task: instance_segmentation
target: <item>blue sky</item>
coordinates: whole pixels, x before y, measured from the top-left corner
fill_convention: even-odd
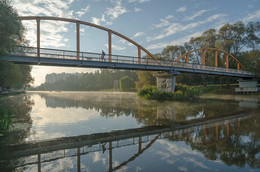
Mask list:
[[[152,53],[159,53],[168,45],[181,45],[185,42],[189,41],[191,37],[199,36],[205,31],[212,28],[219,29],[223,24],[230,23],[234,23],[238,21],[243,21],[246,23],[250,21],[260,21],[260,0],[155,0],[12,0],[12,5],[17,9],[19,16],[50,16],[70,18],[86,21],[107,27],[120,33],[132,39],[147,49]],[[54,22],[46,21],[41,23],[41,46],[45,48],[52,48],[72,50],[76,50],[76,41],[75,24],[70,24],[63,22]],[[93,28],[81,26],[80,38],[81,40],[81,51],[95,52],[99,53],[103,50],[107,51],[107,42],[108,37],[106,32]],[[54,72],[58,73],[63,72],[88,72],[94,69],[46,67],[34,66],[32,74],[35,78],[35,85],[42,83],[46,74]],[[112,36],[112,42],[113,46],[112,53],[133,56],[137,56],[137,48],[116,36]],[[30,42],[30,46],[36,46],[36,24],[32,21],[23,22],[27,30],[26,37]]]

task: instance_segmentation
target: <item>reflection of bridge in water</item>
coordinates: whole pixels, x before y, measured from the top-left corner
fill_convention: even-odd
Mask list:
[[[31,160],[26,160],[26,162],[17,166],[18,167],[26,166],[36,164],[38,164],[38,171],[41,171],[41,164],[69,157],[77,157],[77,167],[79,172],[81,167],[81,161],[80,163],[81,156],[93,152],[109,150],[109,171],[114,171],[119,169],[134,160],[155,143],[159,139],[183,140],[197,144],[201,146],[208,146],[222,143],[226,141],[227,139],[238,131],[241,125],[240,120],[251,118],[252,114],[243,114],[234,116],[220,118],[201,121],[193,120],[186,123],[179,123],[169,126],[152,126],[140,128],[123,130],[113,131],[105,133],[100,133],[70,137],[66,137],[44,141],[39,141],[16,145],[11,145],[7,147],[8,152],[0,152],[1,156],[0,163],[10,159],[26,157],[31,157]],[[130,146],[133,145],[138,145],[137,152],[131,157],[119,165],[113,167],[113,150],[122,147]],[[207,142],[207,129],[215,127],[215,142]],[[189,137],[196,132],[203,133],[202,136],[196,135],[196,139]],[[233,131],[231,131],[231,124],[233,127]],[[148,143],[144,148],[144,143]],[[220,137],[221,133],[223,137]]]

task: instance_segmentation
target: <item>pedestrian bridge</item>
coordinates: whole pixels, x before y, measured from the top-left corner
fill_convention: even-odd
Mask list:
[[[36,34],[37,47],[17,47],[9,56],[5,56],[0,59],[20,64],[54,66],[75,67],[100,68],[134,70],[162,71],[171,72],[178,72],[203,74],[226,76],[244,78],[254,78],[255,76],[244,68],[244,66],[233,56],[224,51],[213,48],[209,48],[197,49],[186,53],[174,60],[164,60],[156,57],[140,45],[131,39],[117,32],[101,26],[82,21],[64,18],[41,16],[28,16],[24,17],[20,17],[20,20],[32,20],[36,21],[37,35]],[[76,51],[72,51],[55,49],[44,48],[40,46],[40,21],[47,20],[75,23],[76,25]],[[108,54],[104,56],[102,54],[80,51],[80,25],[85,25],[102,30],[108,33]],[[112,55],[112,34],[125,40],[137,47],[137,55],[136,57],[120,55]],[[213,52],[214,56],[209,58],[214,58],[214,66],[207,65],[205,60],[206,52]],[[198,58],[193,54],[198,51],[201,55],[199,64],[192,63],[192,58]],[[219,65],[220,58],[225,59],[224,63],[225,67]],[[141,55],[142,51],[147,54],[147,58],[142,58]],[[237,64],[235,69],[230,68],[230,63]]]

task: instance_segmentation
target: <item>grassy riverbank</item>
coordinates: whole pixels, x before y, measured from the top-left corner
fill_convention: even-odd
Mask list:
[[[215,96],[222,95],[242,95],[240,94],[235,92],[235,88],[238,87],[238,84],[226,85],[225,86],[217,85],[199,86],[190,86],[179,84],[177,84],[175,88],[175,92],[173,93],[166,93],[162,91],[158,91],[156,86],[149,86],[145,88],[138,91],[138,95],[143,98],[149,100],[156,100],[160,101],[167,100],[185,100],[197,98],[201,97],[205,95],[211,95]],[[256,93],[250,94],[250,93],[246,95],[260,95],[260,93]]]

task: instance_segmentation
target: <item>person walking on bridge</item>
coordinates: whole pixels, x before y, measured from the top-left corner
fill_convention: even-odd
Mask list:
[[[106,61],[104,57],[105,57],[105,53],[102,49],[102,52],[101,57],[102,61]]]

